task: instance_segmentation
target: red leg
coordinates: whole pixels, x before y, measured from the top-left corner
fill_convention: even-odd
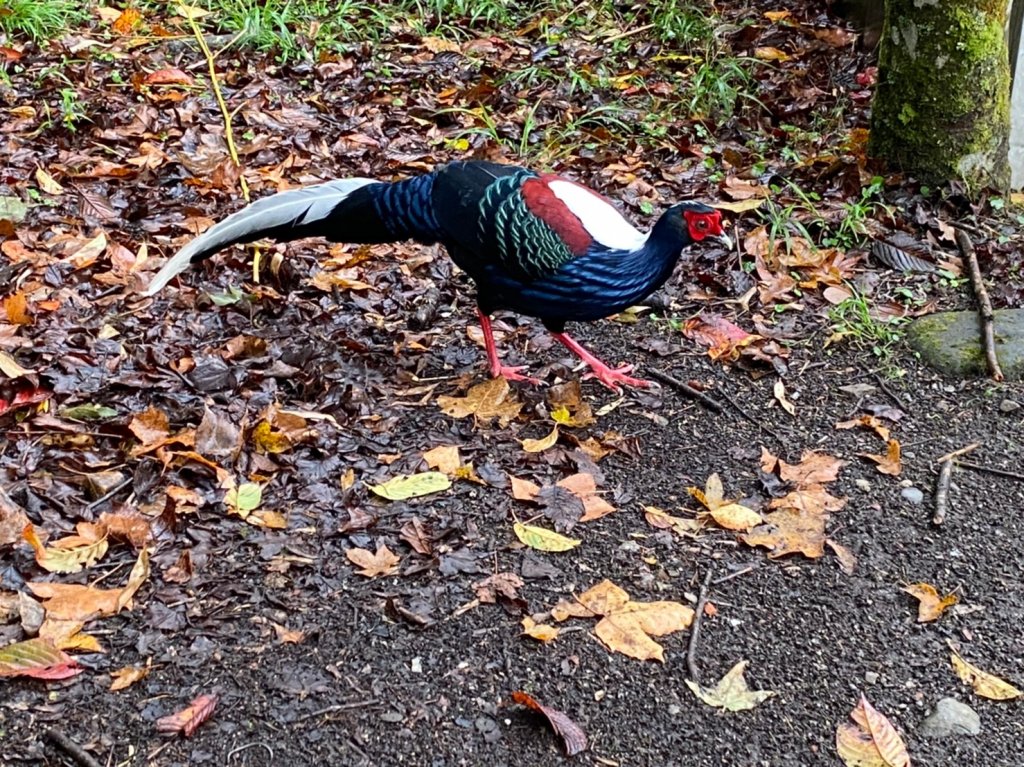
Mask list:
[[[523,381],[533,384],[540,384],[541,380],[523,375],[519,372],[528,366],[507,367],[502,364],[498,354],[489,317],[478,308],[477,311],[484,339],[490,370],[492,377],[502,377],[510,381]]]
[[[651,382],[625,375],[633,371],[633,365],[626,365],[616,369],[611,368],[567,334],[563,333],[552,333],[553,337],[569,349],[591,368],[591,372],[584,376],[584,380],[592,377],[607,387],[619,394],[621,385],[636,387],[647,387],[652,386]]]

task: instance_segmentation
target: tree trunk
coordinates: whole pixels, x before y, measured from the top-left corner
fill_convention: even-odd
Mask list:
[[[1008,152],[1009,130],[1009,62],[1004,30],[1007,0],[887,0],[879,57],[879,80],[873,106],[870,152],[926,182],[935,183],[960,179],[973,190],[988,186],[1005,189],[1009,182]]]

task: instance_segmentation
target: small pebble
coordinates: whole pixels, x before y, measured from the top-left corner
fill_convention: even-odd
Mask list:
[[[1020,403],[1010,399],[1005,399],[1000,402],[998,407],[1001,413],[1008,414],[1014,413],[1020,410],[1024,407]]]
[[[865,682],[868,684],[873,684],[877,683],[879,679],[879,674],[876,672],[870,671],[865,673]]]
[[[864,492],[870,492],[872,487],[871,483],[867,479],[859,478],[855,480],[855,484],[857,488]]]
[[[901,490],[901,496],[910,503],[917,505],[922,503],[923,499],[923,493],[920,489],[910,486],[912,487],[907,487]]]
[[[953,736],[976,735],[980,733],[981,729],[980,717],[971,707],[953,698],[943,698],[936,703],[934,711],[922,721],[919,730],[921,736],[928,738],[941,738]]]

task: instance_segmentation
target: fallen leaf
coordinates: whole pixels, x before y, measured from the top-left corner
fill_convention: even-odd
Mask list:
[[[110,672],[113,680],[109,688],[110,691],[117,691],[125,689],[144,678],[149,674],[151,668],[148,664],[147,666],[129,666]]]
[[[883,455],[861,453],[860,455],[874,461],[877,465],[876,467],[879,473],[894,476],[899,476],[902,472],[900,443],[894,439],[889,439],[887,453]]]
[[[115,615],[123,609],[130,609],[134,595],[150,575],[148,550],[142,549],[130,574],[126,585],[119,589],[101,589],[87,585],[32,582],[26,584],[35,595],[41,598],[48,617],[63,620],[73,620],[86,621],[98,616]]]
[[[769,453],[766,449],[762,448],[761,466],[764,471],[771,473],[778,471],[778,475],[783,481],[790,482],[798,486],[804,486],[829,483],[837,479],[840,470],[848,462],[826,454],[810,451],[804,453],[799,464],[789,464]]]
[[[881,421],[877,416],[871,415],[862,415],[857,418],[837,423],[835,429],[849,429],[857,427],[868,428],[873,430],[884,440],[888,442],[890,439],[890,431]]]
[[[917,622],[929,622],[938,619],[948,607],[958,603],[959,599],[955,594],[949,594],[944,597],[940,597],[935,587],[927,583],[916,583],[903,588],[903,591],[919,600]]]
[[[57,648],[47,639],[37,638],[11,644],[0,649],[0,677],[28,676],[34,678],[52,680],[68,679],[81,673],[84,669],[77,664],[75,660]]]
[[[544,716],[554,732],[562,738],[566,751],[567,756],[574,756],[586,750],[588,746],[588,741],[586,735],[580,727],[561,711],[542,704],[525,692],[515,691],[511,696],[513,701],[530,709]]]
[[[552,552],[563,552],[579,546],[582,540],[569,538],[553,531],[539,527],[516,522],[513,526],[514,533],[520,541],[529,547],[538,550]]]
[[[548,435],[540,439],[525,439],[521,442],[524,451],[528,453],[539,453],[551,448],[557,443],[559,436],[559,431],[556,425]]]
[[[218,695],[200,695],[193,700],[188,707],[168,716],[163,717],[157,720],[155,725],[158,732],[169,734],[183,733],[186,737],[190,737],[200,725],[212,716],[218,702]]]
[[[822,556],[824,552],[826,516],[812,513],[798,508],[786,508],[764,515],[764,523],[740,537],[749,546],[762,546],[771,550],[769,557],[775,558],[795,553],[801,553],[810,558],[817,558]]]
[[[773,393],[774,397],[788,414],[792,416],[796,415],[795,405],[787,399],[785,386],[783,381],[780,379],[775,382],[773,389]]]
[[[442,491],[451,487],[451,481],[447,475],[436,471],[431,471],[405,476],[397,476],[379,485],[370,485],[369,489],[377,495],[390,500],[404,500],[423,496]]]
[[[1009,700],[1021,697],[1024,693],[1013,685],[995,676],[984,671],[965,660],[954,650],[951,656],[951,662],[955,671],[962,681],[971,685],[976,694],[981,697],[993,700]]]
[[[718,473],[713,473],[706,481],[704,490],[694,487],[687,487],[688,493],[708,509],[707,514],[720,526],[727,529],[745,531],[763,522],[761,515],[746,506],[724,499],[724,489]]]
[[[31,375],[34,371],[30,369],[22,367],[11,355],[4,351],[0,351],[0,371],[9,378],[14,379]]]
[[[909,767],[910,761],[905,744],[893,725],[862,696],[860,701],[850,714],[853,724],[842,724],[837,728],[836,739],[836,747],[840,757],[848,767]]]
[[[458,471],[462,464],[458,446],[452,445],[438,446],[426,451],[422,455],[429,469],[434,469],[445,474],[453,475]]]
[[[353,548],[346,551],[347,558],[360,569],[355,572],[369,578],[397,574],[400,557],[389,550],[386,545],[379,544],[375,553],[359,548]]]
[[[49,572],[62,573],[75,573],[93,565],[106,554],[108,547],[106,536],[92,542],[73,547],[45,547],[38,537],[33,526],[29,524],[24,528],[23,537],[34,548],[36,563]]]
[[[305,631],[288,629],[286,626],[273,622],[272,624],[279,642],[283,644],[297,644],[302,643],[306,637]]]
[[[259,507],[262,500],[262,485],[252,482],[245,482],[236,487],[230,488],[225,493],[224,502],[229,511],[245,519],[255,510]]]
[[[502,429],[518,416],[522,406],[515,398],[506,379],[498,377],[472,387],[464,397],[440,396],[437,401],[443,412],[451,417],[460,418],[472,415],[476,421],[489,422],[497,417],[499,425]]]
[[[705,688],[690,679],[685,680],[687,685],[699,699],[711,706],[734,712],[751,709],[777,693],[769,690],[749,690],[743,674],[749,662],[744,660],[737,663],[727,672],[714,688]]]
[[[523,634],[542,642],[550,642],[557,638],[560,631],[557,627],[546,624],[537,624],[529,615],[522,619]]]
[[[826,543],[833,551],[836,555],[840,565],[840,569],[847,575],[852,575],[856,569],[857,559],[856,555],[848,548],[831,539],[826,539]]]

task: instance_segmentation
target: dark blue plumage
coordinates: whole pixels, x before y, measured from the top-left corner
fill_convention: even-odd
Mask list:
[[[152,295],[182,270],[230,245],[269,237],[282,242],[317,235],[336,242],[381,243],[412,239],[426,244],[441,243],[477,286],[477,298],[492,374],[515,380],[532,380],[501,364],[493,341],[488,314],[504,309],[539,318],[557,338],[592,367],[592,375],[607,386],[647,384],[626,374],[631,368],[610,369],[563,332],[567,321],[587,321],[609,316],[641,301],[667,281],[684,248],[709,236],[724,238],[719,213],[699,203],[680,203],[666,210],[647,236],[634,229],[608,201],[584,187],[557,176],[544,176],[523,168],[486,162],[457,162],[430,173],[391,183],[362,179],[338,180],[265,198],[220,222],[177,253],[154,278],[146,294]]]

